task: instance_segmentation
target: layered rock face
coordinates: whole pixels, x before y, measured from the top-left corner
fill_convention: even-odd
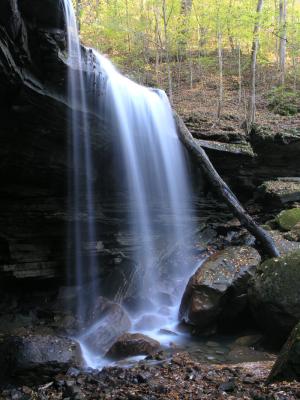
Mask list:
[[[47,0],[42,3],[37,0],[2,0],[0,6],[0,157],[1,161],[0,176],[0,277],[4,287],[9,283],[31,289],[31,285],[49,287],[51,279],[56,287],[66,280],[67,260],[72,251],[69,236],[72,226],[72,213],[69,209],[68,196],[68,178],[72,171],[69,163],[72,139],[68,131],[68,118],[70,114],[67,92],[67,47],[62,0]],[[112,133],[105,124],[98,109],[90,101],[87,119],[91,128],[91,138],[93,166],[93,183],[95,195],[97,243],[82,243],[84,257],[96,252],[99,259],[99,275],[106,276],[101,293],[106,296],[116,294],[132,271],[131,255],[136,249],[126,225],[127,210],[125,204],[122,170],[117,170],[118,150],[112,144]],[[101,70],[97,69],[92,51],[82,47],[84,77],[87,84],[87,99],[94,99],[88,94],[95,91],[95,75],[99,81],[97,91],[105,79]],[[87,215],[79,215],[84,230]],[[69,270],[73,268],[70,261]]]
[[[62,6],[62,2],[55,0],[40,1],[2,0],[0,6],[0,157],[1,161],[0,176],[1,181],[0,194],[0,274],[2,282],[29,279],[62,279],[64,275],[69,223],[71,212],[68,216],[68,175],[70,171],[69,160],[71,139],[68,133],[67,123],[69,110],[67,94],[67,67],[66,36]],[[93,150],[96,155],[99,168],[104,164],[108,167],[105,176],[110,181],[109,164],[110,154],[102,149],[107,145],[103,126],[97,116],[91,111],[88,116],[95,133],[92,138]],[[85,72],[93,67],[93,57],[91,52],[82,48]],[[107,189],[106,180],[95,171],[95,187],[101,186],[104,193]],[[99,208],[97,215],[99,219],[104,218]]]
[[[200,145],[204,148],[217,170],[236,193],[249,196],[261,184],[279,177],[284,178],[285,186],[287,181],[293,181],[293,177],[300,177],[300,165],[298,161],[298,156],[300,149],[300,132],[299,128],[292,128],[283,130],[275,133],[268,127],[254,126],[250,135],[247,138],[242,132],[228,131],[215,132],[215,134],[208,132],[205,123],[201,117],[196,114],[185,118],[185,122]],[[267,193],[266,199],[268,206],[281,206],[287,202],[297,200],[299,190],[295,190],[295,183],[291,188],[284,187],[283,194],[281,189],[283,185],[282,183],[278,194]]]

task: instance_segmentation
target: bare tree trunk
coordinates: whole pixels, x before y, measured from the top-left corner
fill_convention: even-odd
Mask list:
[[[128,50],[130,54],[131,52],[131,43],[130,30],[129,17],[128,0],[125,0],[126,12],[126,24],[127,34]]]
[[[156,47],[155,60],[155,64],[156,80],[158,85],[160,86],[159,70],[160,58],[160,49],[162,46],[160,31],[159,24],[159,12],[158,8],[155,8],[154,12],[155,22],[155,39]]]
[[[286,22],[287,4],[286,0],[280,0],[279,3],[279,18],[280,32],[279,53],[279,57],[280,77],[280,81],[281,85],[285,85],[285,78],[286,56],[286,49],[287,35]]]
[[[82,0],[76,0],[76,16],[78,32],[80,33],[81,28],[81,24],[80,20],[81,12]]]
[[[295,27],[296,22],[295,15],[295,0],[293,0],[292,5],[292,25],[294,28],[292,51],[292,56],[293,76],[293,89],[295,93],[297,89],[297,65],[298,67],[297,58],[297,46],[294,44],[297,43],[297,31]]]
[[[253,33],[252,53],[251,56],[251,79],[250,94],[247,119],[246,123],[247,127],[247,131],[249,134],[251,127],[255,121],[256,111],[256,72],[257,56],[259,44],[259,40],[260,22],[263,5],[263,0],[258,0],[257,8],[256,13],[256,20]]]
[[[234,54],[235,50],[235,46],[234,41],[231,30],[232,11],[232,0],[230,0],[228,7],[227,18],[227,27],[228,37],[231,49],[232,54]]]
[[[217,32],[218,38],[218,52],[219,72],[219,95],[218,102],[217,117],[218,121],[220,121],[223,105],[223,96],[224,92],[223,81],[223,61],[222,40],[222,34],[220,30],[220,24],[218,20],[218,34]]]
[[[279,256],[280,254],[271,236],[259,226],[254,221],[250,215],[245,210],[227,184],[222,179],[217,172],[203,149],[194,139],[181,118],[174,111],[174,116],[179,137],[186,148],[196,156],[207,177],[212,185],[213,188],[217,193],[226,203],[232,212],[256,239],[260,243],[261,247],[268,256],[273,257]]]
[[[167,27],[168,29],[168,24],[166,12],[166,0],[162,0],[163,21],[164,25],[165,46],[166,60],[167,64],[168,84],[168,91],[170,103],[173,104],[173,94],[172,75],[170,63],[169,47],[168,32]]]
[[[278,14],[278,5],[277,0],[274,0],[274,6],[275,20],[276,26],[275,24],[276,31],[278,28],[278,32],[280,30],[280,26]],[[278,67],[279,69],[279,46],[278,35],[275,35],[275,50],[276,64]]]
[[[242,98],[242,78],[241,61],[241,53],[240,42],[238,45],[238,83],[239,87],[238,94],[239,105],[241,104]]]
[[[191,13],[192,7],[192,0],[181,0],[181,14],[183,21],[182,20],[181,38],[179,41],[179,47],[178,45],[179,51],[179,55],[180,59],[182,59],[186,57],[187,37],[187,36],[189,29],[188,27],[189,17]]]
[[[192,91],[193,87],[193,63],[192,54],[190,53],[189,61],[190,77],[190,88]]]

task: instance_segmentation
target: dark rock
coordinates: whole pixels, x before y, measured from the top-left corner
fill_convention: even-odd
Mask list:
[[[102,297],[99,297],[95,306],[88,318],[86,324],[88,321],[90,325],[80,337],[80,342],[90,351],[100,355],[105,355],[116,340],[120,336],[131,328],[131,322],[125,310],[118,304],[107,300]]]
[[[300,149],[300,133],[299,129],[281,129],[278,133],[274,127],[254,126],[250,136],[246,139],[244,134],[236,135],[235,139],[231,141],[228,136],[228,132],[211,132],[211,127],[207,126],[210,122],[203,120],[206,118],[195,118],[192,116],[185,118],[187,125],[196,139],[200,139],[201,145],[205,147],[206,152],[217,170],[235,192],[240,195],[247,194],[253,194],[253,190],[266,181],[272,180],[278,177],[287,177],[300,176],[300,165],[298,161],[298,156]],[[270,207],[274,205],[272,202],[267,202],[267,206]]]
[[[296,380],[300,381],[300,323],[298,323],[293,330],[289,337],[287,341],[284,345],[272,369],[268,378],[268,381],[292,380]]]
[[[287,338],[293,328],[300,318],[300,291],[299,287],[300,275],[300,250],[276,258],[267,260],[258,267],[251,286],[249,290],[249,297],[254,316],[258,323],[269,336],[270,339],[282,344]]]
[[[23,400],[24,398],[24,394],[20,391],[16,389],[13,389],[10,394],[11,398],[11,400]]]
[[[284,238],[290,241],[295,241],[300,242],[300,222],[298,222],[290,231],[284,234]]]
[[[272,237],[275,243],[278,250],[279,250],[280,254],[287,254],[294,251],[299,250],[300,250],[300,246],[299,242],[294,241],[286,238],[286,234],[281,233],[283,232],[275,231],[270,231],[269,233]]]
[[[234,343],[234,347],[235,345],[240,346],[251,347],[257,345],[262,339],[262,335],[258,334],[254,335],[252,335],[242,336],[236,339]]]
[[[286,204],[286,203],[298,201],[300,200],[300,180],[295,178],[286,179],[282,179],[278,178],[277,180],[267,181],[258,187],[258,191],[259,197],[261,197],[263,201],[269,204],[272,203],[273,206],[282,206]]]
[[[73,377],[77,377],[80,373],[80,370],[76,368],[72,367],[70,367],[67,372],[66,375]]]
[[[55,0],[46,0],[42,3],[37,0],[22,1],[12,0],[2,0],[0,6],[0,155],[1,159],[0,218],[1,231],[0,238],[0,271],[1,283],[17,286],[19,281],[27,282],[38,281],[57,282],[65,278],[66,249],[70,242],[67,236],[67,224],[72,222],[68,216],[67,179],[71,173],[67,155],[70,148],[71,142],[68,132],[68,118],[70,107],[67,94],[67,62],[66,35],[63,8],[63,2]],[[87,117],[94,133],[92,141],[93,152],[98,153],[97,160],[100,165],[103,159],[109,160],[109,154],[102,151],[110,139],[98,116],[89,112]],[[93,70],[94,65],[91,53],[82,47],[84,75]],[[95,191],[99,187],[101,179],[102,188],[106,187],[106,178],[95,173]],[[90,256],[85,233],[82,245],[85,259]],[[98,221],[103,217],[101,205],[96,204]],[[83,232],[87,231],[86,217],[82,216]],[[90,91],[92,83],[87,79]]]
[[[234,380],[230,380],[227,382],[222,383],[219,387],[219,391],[224,392],[233,392],[235,389],[236,385]]]
[[[250,347],[235,345],[226,356],[226,359],[231,362],[237,363],[246,362],[255,362],[263,360],[273,359],[274,357],[268,353],[256,350]]]
[[[79,366],[83,364],[80,347],[76,342],[66,337],[43,335],[28,335],[26,336],[4,336],[0,338],[1,364],[1,369],[2,379],[14,376],[17,374],[22,375],[27,374],[34,370],[37,375],[38,380],[42,374],[51,376],[59,371],[66,371],[71,366]]]
[[[126,333],[119,337],[109,350],[106,355],[107,357],[115,359],[119,359],[128,357],[132,356],[143,355],[150,355],[154,353],[158,350],[160,346],[159,342],[145,335],[137,333]]]
[[[219,326],[231,324],[241,313],[245,311],[247,304],[247,299],[248,283],[260,261],[260,257],[258,253],[255,249],[248,247],[230,247],[217,253],[209,258],[204,263],[191,278],[184,293],[180,308],[179,315],[180,319],[203,330],[206,330],[217,325]]]

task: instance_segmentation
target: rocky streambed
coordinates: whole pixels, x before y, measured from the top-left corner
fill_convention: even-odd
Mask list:
[[[105,320],[91,340],[95,341],[107,357],[101,370],[87,368],[82,357],[82,350],[76,341],[71,339],[76,321],[72,312],[62,308],[66,294],[72,300],[72,292],[64,290],[55,301],[49,299],[48,307],[35,305],[7,297],[7,307],[3,309],[1,318],[2,334],[0,338],[1,362],[1,395],[3,399],[204,399],[300,399],[299,368],[300,344],[298,327],[300,304],[299,280],[300,242],[285,239],[286,234],[298,229],[297,210],[289,209],[266,224],[283,255],[276,259],[262,261],[256,250],[245,243],[245,236],[238,233],[239,245],[229,246],[224,237],[211,242],[208,257],[200,269],[191,277],[183,297],[179,315],[182,322],[176,328],[175,332],[163,330],[159,333],[169,339],[160,342],[138,333],[126,333],[131,330],[129,302],[124,301],[124,307],[101,297],[90,313],[88,325],[99,317]]]
[[[189,399],[264,399],[275,400],[296,399],[300,397],[299,384],[295,382],[286,382],[266,384],[266,380],[273,362],[269,361],[254,362],[234,364],[210,365],[197,362],[189,354],[182,352],[174,354],[171,358],[164,359],[163,354],[159,353],[146,360],[128,368],[115,367],[105,368],[100,371],[89,371],[85,372],[75,368],[71,368],[65,373],[59,373],[55,376],[48,379],[43,384],[35,385],[28,382],[3,390],[0,396],[4,399],[116,399],[124,400]]]

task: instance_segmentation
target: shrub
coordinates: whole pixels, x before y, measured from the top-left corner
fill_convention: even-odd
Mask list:
[[[270,110],[277,114],[285,116],[297,114],[300,110],[300,93],[296,92],[289,88],[282,86],[278,86],[280,87],[273,88],[268,95],[268,106]]]

